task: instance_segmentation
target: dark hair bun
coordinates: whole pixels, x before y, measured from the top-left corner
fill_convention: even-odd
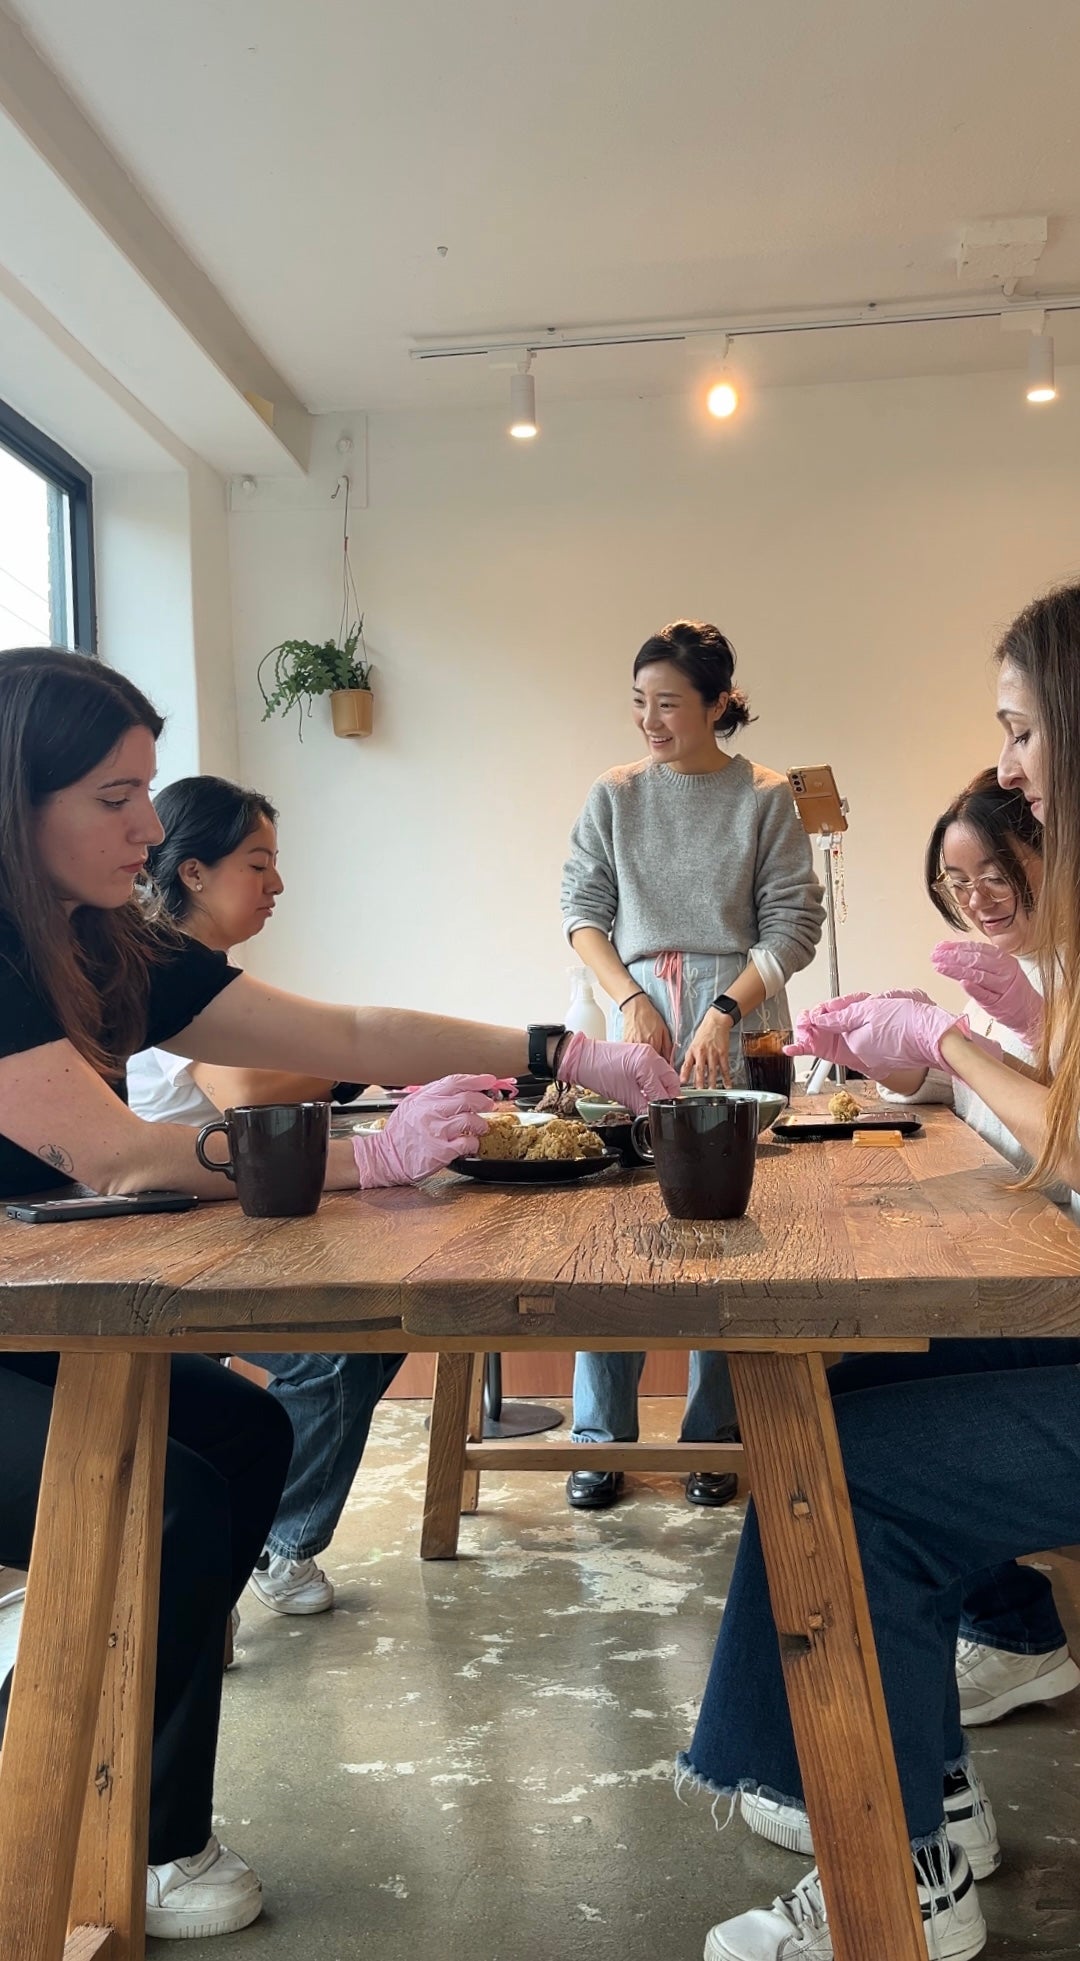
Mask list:
[[[746,697],[741,690],[732,689],[724,712],[715,725],[717,734],[727,736],[746,726],[754,719],[751,715]]]

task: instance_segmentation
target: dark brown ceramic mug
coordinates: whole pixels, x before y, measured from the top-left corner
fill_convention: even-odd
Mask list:
[[[235,1182],[236,1194],[244,1213],[252,1217],[289,1217],[310,1215],[317,1210],[324,1186],[329,1142],[330,1105],[324,1101],[229,1108],[221,1119],[202,1126],[196,1142],[197,1157],[206,1169],[221,1172]],[[208,1138],[219,1132],[227,1138],[229,1157],[224,1163],[208,1157],[205,1148]]]
[[[748,1208],[754,1176],[759,1118],[758,1104],[752,1099],[740,1099],[737,1094],[651,1101],[647,1115],[634,1120],[633,1142],[640,1156],[655,1163],[664,1204],[672,1218],[706,1220],[742,1218]]]

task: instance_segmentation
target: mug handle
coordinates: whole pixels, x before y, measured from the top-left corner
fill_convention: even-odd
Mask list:
[[[631,1141],[632,1147],[640,1160],[648,1165],[654,1163],[654,1155],[651,1145],[651,1138],[649,1128],[649,1119],[647,1115],[641,1115],[634,1119],[631,1129]],[[641,1142],[641,1134],[643,1130],[645,1135],[650,1137],[650,1141],[646,1143]]]
[[[214,1134],[220,1132],[228,1137],[228,1123],[224,1120],[218,1120],[204,1125],[200,1130],[196,1139],[196,1155],[201,1165],[208,1170],[222,1173],[235,1183],[235,1170],[231,1157],[224,1162],[212,1160],[206,1155],[205,1148],[206,1141]]]

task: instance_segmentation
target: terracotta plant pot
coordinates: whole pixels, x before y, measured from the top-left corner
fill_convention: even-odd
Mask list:
[[[371,735],[373,723],[373,695],[369,689],[350,688],[331,692],[330,696],[334,733],[343,737]]]

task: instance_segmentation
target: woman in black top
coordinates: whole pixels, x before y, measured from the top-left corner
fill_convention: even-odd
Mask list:
[[[496,1077],[518,1075],[541,1058],[613,1100],[644,1108],[650,1096],[677,1093],[677,1078],[652,1050],[594,1043],[562,1031],[516,1031],[407,1012],[329,1006],[280,992],[238,972],[223,956],[178,933],[135,894],[150,848],[164,836],[149,796],[161,719],[133,684],[93,659],[30,648],[0,655],[0,1201],[81,1183],[103,1194],[176,1187],[213,1200],[228,1195],[224,1179],[198,1165],[191,1127],[140,1121],[123,1103],[126,1060],[138,1049],[170,1046],[200,1062],[291,1070],[328,1080],[422,1082],[428,1086],[401,1106],[380,1135],[331,1144],[326,1186],[343,1189],[413,1181],[478,1147]],[[273,1399],[199,1358],[177,1357],[172,1364],[151,1794],[147,1931],[175,1938],[236,1931],[258,1916],[260,1881],[210,1830],[224,1623],[264,1543],[285,1479],[292,1442],[289,1422]],[[57,1363],[54,1355],[0,1354],[0,1564],[28,1563]],[[437,1080],[451,1069],[495,1071]]]

